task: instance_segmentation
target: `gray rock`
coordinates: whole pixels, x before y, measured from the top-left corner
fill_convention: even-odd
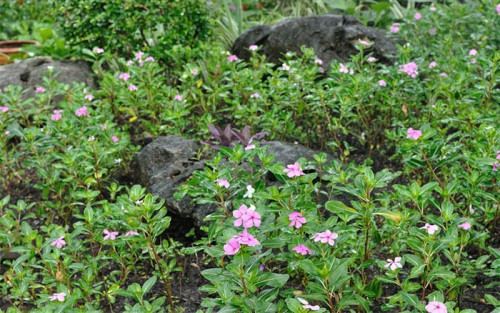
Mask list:
[[[141,152],[136,155],[133,165],[136,179],[141,185],[147,187],[148,191],[161,198],[165,199],[167,208],[180,216],[194,219],[195,223],[199,225],[205,216],[214,210],[209,206],[202,206],[191,202],[191,198],[187,196],[180,201],[176,201],[173,196],[179,186],[185,183],[195,170],[202,170],[205,164],[204,161],[197,161],[193,159],[201,145],[193,141],[171,135],[166,137],[161,137],[148,144]]]
[[[267,61],[278,64],[286,52],[295,52],[301,55],[300,49],[302,45],[313,49],[318,57],[323,60],[325,69],[329,69],[331,61],[335,59],[342,62],[347,62],[351,55],[359,53],[354,45],[355,41],[368,39],[374,44],[364,53],[370,53],[381,62],[387,64],[393,64],[397,49],[393,40],[385,35],[388,31],[365,26],[356,18],[349,16],[328,14],[324,15],[310,16],[298,18],[286,19],[276,24],[256,26],[239,36],[231,49],[232,53],[243,59],[248,61],[251,55],[247,48],[251,45],[260,45],[259,53],[265,54]]]
[[[90,66],[86,61],[55,61],[48,57],[35,57],[21,62],[0,66],[0,88],[4,88],[10,85],[20,85],[26,90],[21,99],[24,100],[34,96],[36,87],[44,86],[43,77],[47,75],[49,66],[53,66],[53,72],[55,74],[55,80],[61,83],[65,83],[71,85],[75,82],[78,83],[84,83],[91,88],[96,88],[97,84]],[[57,101],[61,99],[54,99]]]
[[[299,158],[303,157],[310,161],[314,160],[313,155],[315,154],[319,154],[320,152],[308,148],[299,144],[292,144],[284,142],[276,141],[271,141],[261,144],[268,147],[267,153],[275,155],[274,162],[282,162],[284,166],[295,163]],[[327,163],[329,164],[335,158],[332,156],[327,154]]]

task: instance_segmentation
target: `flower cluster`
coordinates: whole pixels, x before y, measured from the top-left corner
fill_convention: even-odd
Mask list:
[[[236,219],[234,223],[234,227],[239,227],[243,225],[243,228],[260,227],[261,221],[261,215],[255,211],[255,206],[251,205],[250,208],[243,204],[239,208],[238,210],[233,211],[233,215]]]
[[[225,244],[223,248],[226,255],[233,255],[237,253],[240,249],[242,245],[246,245],[250,247],[252,247],[260,244],[260,243],[257,239],[247,232],[247,229],[244,229],[244,231],[235,236],[234,236]]]

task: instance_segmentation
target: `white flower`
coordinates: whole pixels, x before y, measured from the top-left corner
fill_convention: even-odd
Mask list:
[[[255,190],[251,185],[247,185],[246,190],[247,188],[247,192],[246,192],[243,197],[246,198],[252,198],[253,194],[255,191]]]

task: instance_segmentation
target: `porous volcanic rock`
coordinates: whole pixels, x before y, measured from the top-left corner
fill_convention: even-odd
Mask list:
[[[341,62],[347,62],[351,56],[360,52],[355,48],[354,43],[360,40],[373,43],[365,51],[365,55],[370,53],[380,62],[387,64],[393,64],[397,49],[394,41],[388,37],[386,30],[364,26],[359,20],[351,16],[326,14],[305,17],[286,19],[273,25],[261,25],[252,28],[238,37],[230,51],[238,57],[248,61],[251,55],[248,49],[250,45],[257,45],[261,48],[257,51],[265,55],[267,61],[278,64],[286,52],[295,52],[301,55],[301,45],[313,48],[317,56],[324,61],[324,69],[329,69],[331,61],[335,59]]]
[[[22,95],[21,100],[27,99],[35,96],[35,91],[36,87],[41,87],[45,85],[43,79],[47,74],[49,67],[52,67],[53,75],[55,80],[61,83],[65,83],[71,86],[74,82],[79,83],[84,83],[91,88],[96,88],[97,85],[90,64],[84,61],[55,61],[48,57],[36,57],[17,63],[8,64],[0,67],[0,88],[4,88],[10,85],[20,85],[27,91]],[[55,101],[62,100],[56,98]]]

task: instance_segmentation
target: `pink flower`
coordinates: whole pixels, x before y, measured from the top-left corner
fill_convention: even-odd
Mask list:
[[[129,232],[125,233],[125,236],[130,236],[139,235],[139,233],[135,231],[127,231]]]
[[[227,58],[229,62],[233,62],[238,60],[238,57],[235,55],[229,55]]]
[[[429,68],[433,68],[437,66],[437,63],[434,61],[433,61],[429,63]]]
[[[250,95],[250,98],[259,98],[260,96],[260,94],[258,93],[254,93]]]
[[[286,175],[291,178],[297,176],[301,176],[306,174],[302,171],[300,164],[297,162],[296,162],[292,165],[287,165],[287,169],[284,169],[284,172],[288,174]]]
[[[304,245],[299,245],[295,247],[292,250],[296,252],[305,256],[306,254],[312,255],[312,251],[309,248]]]
[[[499,161],[495,161],[494,165],[493,163],[492,166],[492,171],[497,171],[497,168],[500,164],[500,163],[497,162]]]
[[[229,183],[226,179],[218,179],[216,180],[219,186],[222,187],[229,188],[230,184]]]
[[[497,153],[496,159],[499,160],[500,160],[500,151],[495,152]]]
[[[54,115],[53,113],[51,116],[51,120],[56,121],[61,119],[62,117],[62,110],[53,110]]]
[[[367,60],[367,62],[372,63],[376,61],[377,59],[373,57],[368,57]]]
[[[475,49],[471,49],[469,52],[469,56],[474,56],[478,54],[478,51]]]
[[[135,54],[135,59],[137,59],[141,60],[143,55],[145,54],[143,52],[139,52]]]
[[[239,250],[241,246],[239,242],[239,237],[232,237],[224,246],[223,248],[226,255],[235,255]]]
[[[251,51],[255,51],[258,50],[258,46],[256,45],[250,45],[248,49]]]
[[[430,313],[447,313],[447,309],[445,305],[443,303],[436,301],[432,301],[427,305],[425,307],[426,311]]]
[[[250,144],[248,145],[243,149],[246,151],[253,149],[255,149],[256,146],[254,144]]]
[[[390,28],[390,32],[393,33],[398,33],[399,31],[399,29],[400,23],[393,23]]]
[[[301,298],[297,298],[302,304],[304,309],[309,309],[313,311],[316,311],[320,309],[319,305],[317,305],[313,306],[309,304],[306,300]]]
[[[400,263],[402,258],[401,257],[397,257],[393,260],[391,259],[387,259],[387,265],[386,263],[384,267],[390,267],[390,269],[394,271],[395,270],[398,268],[402,268],[402,264]]]
[[[132,84],[130,84],[128,88],[130,92],[131,91],[135,91],[138,90],[138,87]]]
[[[130,74],[126,73],[121,73],[118,78],[118,79],[122,79],[122,80],[126,81],[131,77]]]
[[[319,58],[317,58],[317,60],[316,58],[314,62],[317,64],[322,65],[323,63],[323,61]]]
[[[113,142],[117,143],[119,140],[120,139],[116,136],[112,136],[111,139]]]
[[[412,62],[400,66],[400,70],[404,71],[407,74],[413,78],[415,78],[418,73],[418,66],[416,63]]]
[[[97,54],[100,54],[104,53],[104,49],[103,49],[99,47],[95,47],[94,50]]]
[[[301,228],[302,225],[306,223],[306,219],[307,218],[303,217],[302,213],[298,212],[294,212],[288,215],[289,219],[292,222],[288,225],[291,227],[296,227],[297,229]]]
[[[176,94],[174,97],[174,100],[180,101],[180,103],[183,99],[183,98],[180,94]]]
[[[471,224],[467,222],[463,222],[465,223],[460,224],[456,227],[461,228],[464,230],[469,230],[471,228]]]
[[[61,249],[65,244],[66,246],[66,243],[64,239],[64,236],[62,236],[58,238],[50,243],[51,246],[55,246],[59,249]]]
[[[107,229],[104,229],[103,233],[106,235],[104,237],[103,240],[113,240],[118,236],[119,232],[111,232]]]
[[[321,241],[319,242],[323,243],[327,243],[332,246],[333,246],[335,242],[334,240],[338,238],[338,235],[339,234],[330,232],[330,230],[326,230],[325,232],[319,233],[314,234],[312,238],[313,238],[315,242]]]
[[[431,4],[430,9],[430,11],[436,11],[436,6],[435,8],[434,4]]]
[[[233,211],[233,217],[237,218],[236,219],[234,223],[234,226],[237,227],[241,226],[243,223],[243,218],[246,214],[248,209],[246,205],[244,204],[237,209],[238,210]]]
[[[244,229],[243,233],[238,234],[238,239],[240,244],[244,244],[251,247],[255,246],[260,244],[260,243],[257,239],[247,232],[247,229]]]
[[[431,235],[435,233],[439,228],[437,225],[432,225],[427,223],[422,227],[419,228],[422,229],[426,229],[428,233],[429,234]]]
[[[91,142],[95,141],[95,137],[94,136],[90,136],[88,139],[89,142]]]
[[[500,4],[497,4],[496,7],[497,14],[500,15]]]
[[[198,70],[196,69],[192,69],[191,72],[192,75],[197,75],[198,74]]]
[[[409,138],[416,140],[422,136],[422,132],[419,130],[414,130],[414,129],[410,127],[407,131],[407,139],[411,139]]]
[[[84,98],[90,101],[92,101],[94,98],[95,97],[91,94],[86,94]]]
[[[290,66],[289,66],[285,63],[282,64],[282,69],[285,71],[289,71],[290,70]]]
[[[439,75],[442,77],[448,77],[448,75],[444,72],[443,72]]]
[[[378,85],[383,87],[387,86],[387,82],[386,84],[385,80],[379,80],[378,83]]]
[[[42,87],[37,87],[35,90],[36,93],[45,93],[46,91],[46,89]]]
[[[243,222],[243,227],[246,228],[256,227],[260,227],[261,223],[261,215],[257,212],[255,211],[255,207],[252,205],[247,211],[245,215],[242,216]]]
[[[414,19],[418,21],[419,20],[423,17],[422,16],[418,11],[416,14],[415,12]]]
[[[9,109],[8,107],[4,106],[0,106],[0,110],[2,113],[6,113]]]
[[[90,117],[90,116],[87,111],[87,107],[85,106],[82,107],[75,111],[75,114],[78,116]]]
[[[471,64],[476,64],[477,60],[474,58],[473,57],[470,61]]]
[[[152,57],[151,56],[147,57],[144,61],[149,62],[153,62],[156,60]]]
[[[128,60],[130,61],[127,61],[126,65],[127,63],[127,66],[131,66],[134,62],[132,60]]]
[[[57,301],[63,302],[65,300],[66,294],[67,293],[54,293],[53,295],[49,297],[49,300],[52,301],[59,300]]]
[[[340,67],[339,71],[342,73],[348,73],[348,69],[344,64],[340,63]]]

